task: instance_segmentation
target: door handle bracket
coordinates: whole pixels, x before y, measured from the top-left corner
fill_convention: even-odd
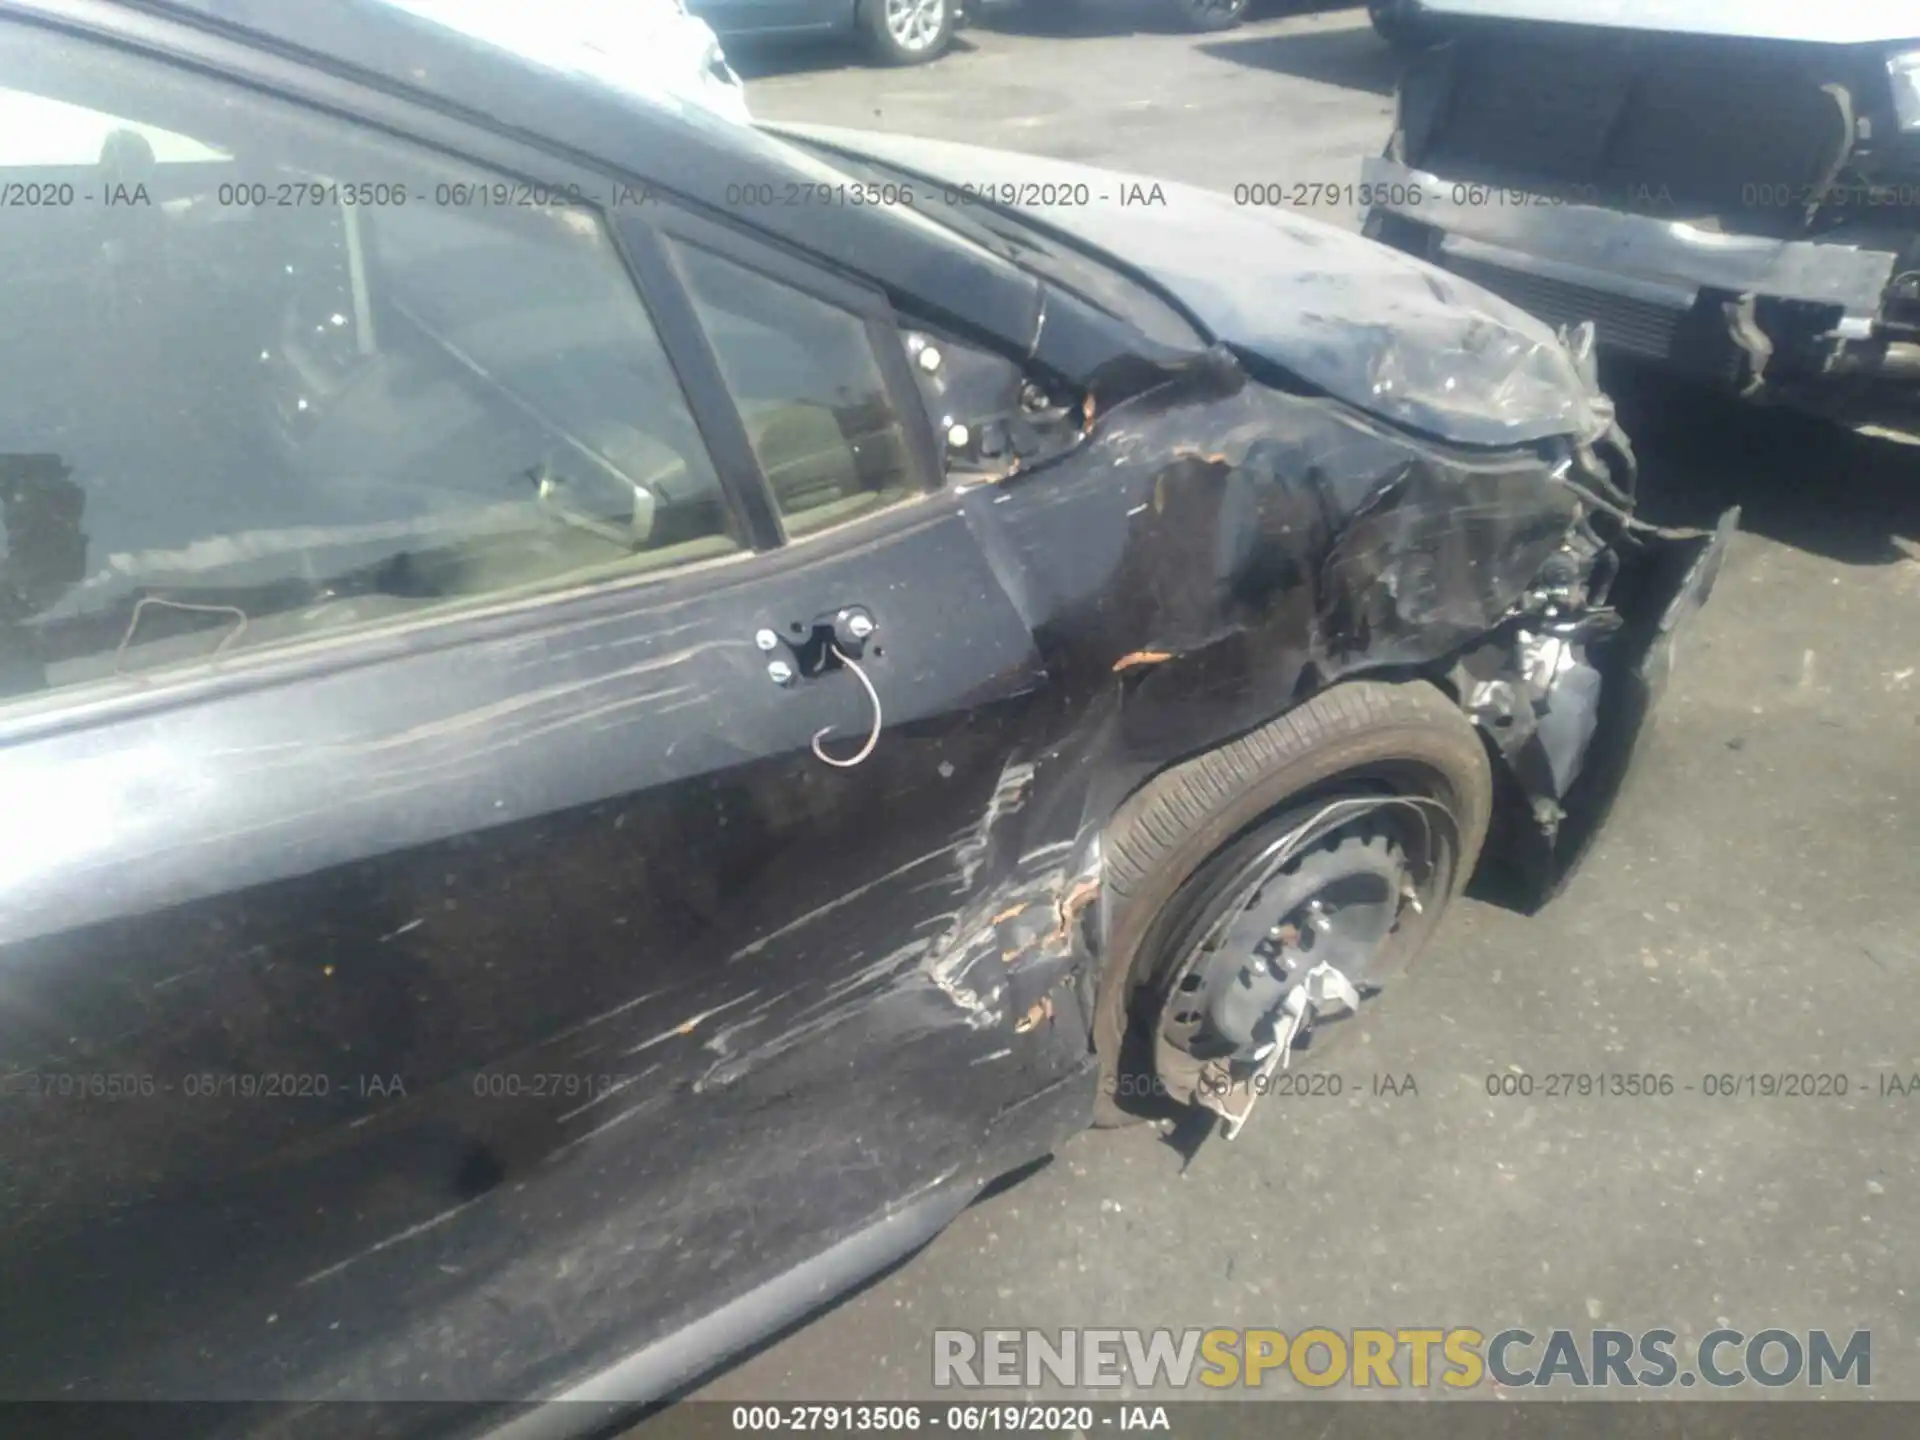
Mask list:
[[[874,657],[882,654],[880,646],[872,641],[878,630],[878,623],[866,606],[852,605],[820,613],[810,621],[791,621],[784,631],[774,627],[761,627],[755,634],[756,647],[768,656],[768,678],[785,687],[800,679],[816,679],[842,667],[846,661],[866,659],[870,643]]]

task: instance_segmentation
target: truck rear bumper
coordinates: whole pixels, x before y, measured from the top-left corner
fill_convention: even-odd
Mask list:
[[[1920,285],[1902,270],[1901,235],[1885,233],[1885,246],[1726,233],[1595,205],[1553,202],[1513,188],[1458,182],[1384,158],[1366,161],[1367,233],[1475,282],[1557,326],[1591,321],[1603,349],[1653,362],[1754,399],[1789,404],[1889,438],[1920,441],[1920,343],[1900,337],[1910,328],[1883,324],[1892,287]]]
[[[1713,232],[1682,223],[1589,205],[1554,203],[1495,186],[1461,184],[1378,156],[1364,163],[1365,190],[1378,200],[1369,215],[1392,214],[1435,231],[1436,251],[1425,257],[1475,279],[1477,271],[1504,272],[1544,298],[1558,296],[1577,308],[1589,297],[1612,297],[1635,313],[1665,312],[1677,318],[1694,308],[1703,290],[1766,297],[1839,310],[1833,329],[1844,339],[1868,339],[1899,259],[1898,252],[1844,244]],[[1628,333],[1623,348],[1638,348],[1645,335]],[[1586,312],[1572,319],[1603,318]]]

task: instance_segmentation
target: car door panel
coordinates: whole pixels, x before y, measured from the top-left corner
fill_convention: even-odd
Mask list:
[[[785,554],[731,562],[682,598],[596,597],[513,631],[16,738],[0,752],[0,784],[24,801],[0,816],[7,866],[0,1048],[15,1092],[4,1142],[11,1280],[54,1296],[45,1309],[0,1316],[1,1392],[235,1398],[294,1393],[519,1397],[587,1355],[684,1319],[848,1231],[930,1176],[979,1160],[987,1118],[1035,1086],[1032,1072],[965,1068],[1004,1046],[1014,1019],[928,970],[980,868],[975,826],[989,812],[1043,681],[1031,638],[951,500],[936,496],[873,522],[870,539],[831,534]],[[844,670],[782,688],[769,681],[756,630],[852,601],[871,610],[882,652],[869,662],[885,720],[872,758],[850,771],[825,767],[809,749],[815,731],[863,735],[865,695]],[[64,1077],[150,1077],[153,1094],[63,1099]],[[511,1275],[571,1252],[574,1276],[525,1289]],[[446,1316],[474,1307],[449,1346]]]
[[[543,592],[488,572],[443,614],[326,597],[249,617],[245,650],[188,629],[199,663],[142,649],[140,679],[120,675],[130,634],[10,688],[0,734],[0,1258],[8,1291],[36,1303],[0,1307],[0,1397],[522,1399],[569,1383],[777,1278],[942,1186],[964,1190],[1039,1152],[1085,1116],[1086,1034],[1033,1023],[1031,990],[1049,970],[1006,958],[1065,943],[1052,903],[1079,814],[1023,811],[1054,696],[1027,619],[1005,588],[975,496],[843,497],[807,510],[807,535],[782,546],[755,434],[687,374],[700,357],[667,338],[734,524],[708,540],[759,547],[713,560],[670,549],[629,558],[668,569]],[[148,481],[107,494],[84,463],[63,484],[90,486],[92,538],[137,550],[145,526],[180,526],[168,545],[202,539],[165,485],[193,483],[204,515],[237,480],[189,425],[161,442],[137,426],[92,428]],[[768,664],[851,604],[879,626],[859,655],[879,708],[845,663],[777,685]],[[931,448],[890,322],[871,303],[858,308],[904,424],[889,432],[925,475]],[[191,356],[138,402],[157,415],[205,403]],[[672,332],[676,281],[628,251],[656,330]],[[248,485],[246,527],[273,525],[307,490]],[[16,411],[16,428],[78,434],[96,410],[53,392],[59,426]],[[234,303],[232,284],[176,252],[203,288],[172,309]],[[810,427],[794,457],[807,504],[825,493]],[[435,391],[392,384],[393,429]],[[303,432],[308,449],[371,427],[320,420]],[[67,40],[62,77],[89,73],[82,42]],[[854,753],[878,719],[875,748],[851,769],[823,762]],[[541,157],[512,152],[500,167],[539,178]],[[418,286],[408,321],[442,329]],[[337,603],[368,627],[327,633]],[[382,134],[405,134],[404,115],[382,108]],[[362,353],[358,394],[384,374]],[[363,1412],[319,1417],[362,1434]]]

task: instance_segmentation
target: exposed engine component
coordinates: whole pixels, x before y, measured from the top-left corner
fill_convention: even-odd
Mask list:
[[[1618,560],[1583,516],[1546,563],[1504,631],[1461,659],[1455,679],[1464,708],[1505,757],[1528,796],[1534,819],[1551,838],[1563,815],[1561,804],[1580,772],[1597,725],[1603,678],[1589,651],[1619,628],[1622,620],[1607,602]]]

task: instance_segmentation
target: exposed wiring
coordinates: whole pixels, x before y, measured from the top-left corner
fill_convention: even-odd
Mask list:
[[[833,731],[833,726],[823,727],[812,738],[812,750],[816,757],[824,763],[837,768],[852,768],[862,763],[873,753],[880,737],[884,721],[881,701],[876,689],[862,667],[836,645],[830,645],[832,652],[856,677],[868,696],[873,708],[871,731],[864,745],[853,755],[844,759],[838,759],[826,753],[821,745],[822,739]]]
[[[212,654],[218,655],[243,635],[248,625],[248,616],[238,606],[182,602],[155,596],[144,596],[137,601],[130,616],[129,623],[115,651],[115,674],[124,673],[123,664],[125,653],[132,641],[144,611],[149,605],[188,612],[227,615],[235,618],[237,623],[214,648]]]
[[[1570,477],[1571,461],[1563,460],[1549,472],[1549,478],[1569,489],[1593,510],[1609,515],[1630,532],[1649,534],[1670,540],[1693,540],[1711,538],[1713,531],[1689,527],[1664,527],[1641,520],[1626,509],[1604,498],[1589,487]]]

